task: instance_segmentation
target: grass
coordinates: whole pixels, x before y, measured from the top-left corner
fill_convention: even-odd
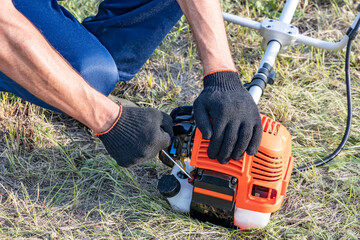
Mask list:
[[[0,100],[0,239],[318,239],[360,239],[360,205],[360,146],[359,39],[354,44],[351,59],[353,82],[354,117],[351,136],[342,153],[328,165],[292,176],[286,199],[281,210],[273,214],[270,223],[266,228],[247,231],[228,229],[205,222],[201,222],[172,211],[167,203],[156,190],[157,179],[169,170],[155,159],[129,169],[118,167],[108,155],[99,140],[87,132],[86,128],[71,118],[51,112],[30,104],[8,93],[2,93]],[[344,51],[332,52],[296,45],[278,58],[275,69],[279,73],[275,84],[268,87],[259,105],[261,112],[279,121],[289,129],[293,138],[293,153],[296,166],[322,158],[331,152],[340,141],[345,128],[346,104],[344,77]],[[201,89],[201,65],[186,21],[182,19],[165,39],[133,81],[126,84],[119,84],[112,94],[129,99],[143,106],[155,107],[168,112],[176,106],[192,103]],[[335,41],[340,39],[355,16],[356,1],[347,0],[317,1],[301,1],[293,22],[307,35]],[[229,40],[235,61],[244,81],[250,81],[257,69],[263,52],[260,48],[261,39],[258,33],[232,24],[226,24]],[[283,1],[237,0],[225,0],[222,5],[226,11],[260,21],[264,18],[278,18]],[[95,13],[98,1],[77,0],[60,2],[79,19]]]

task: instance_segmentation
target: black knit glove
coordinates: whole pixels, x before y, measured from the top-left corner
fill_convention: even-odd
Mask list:
[[[120,106],[120,113],[118,119],[110,129],[104,133],[96,134],[100,138],[111,157],[115,159],[120,166],[127,167],[153,158],[163,149],[167,148],[170,144],[173,136],[172,125],[172,120],[170,116],[153,108],[127,107]]]
[[[230,71],[223,71],[210,74],[204,77],[204,89],[194,103],[194,115],[196,123],[203,136],[204,139],[210,139],[208,154],[209,158],[216,159],[223,164],[228,163],[230,159],[241,160],[245,151],[250,155],[256,154],[260,145],[262,134],[262,124],[258,108],[247,90],[243,87],[238,73]]]

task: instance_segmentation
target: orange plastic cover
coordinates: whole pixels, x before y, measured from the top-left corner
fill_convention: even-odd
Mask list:
[[[245,153],[242,160],[236,161],[231,159],[229,163],[225,165],[221,164],[216,160],[210,159],[207,154],[207,149],[209,144],[209,140],[203,140],[201,133],[197,128],[195,135],[190,164],[194,167],[211,170],[227,174],[232,176],[238,178],[238,184],[235,193],[235,205],[239,208],[266,213],[271,213],[276,211],[280,208],[285,196],[286,190],[288,186],[293,166],[293,159],[291,156],[291,136],[287,129],[279,123],[263,115],[262,114],[263,131],[263,135],[260,147],[258,153],[254,156],[250,156]]]

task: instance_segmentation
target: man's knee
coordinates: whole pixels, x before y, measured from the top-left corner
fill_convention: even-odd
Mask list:
[[[86,81],[94,88],[105,95],[109,95],[113,90],[119,80],[119,74],[115,63],[113,59],[109,53],[103,54],[93,53],[89,53],[81,59],[77,65],[77,70]]]

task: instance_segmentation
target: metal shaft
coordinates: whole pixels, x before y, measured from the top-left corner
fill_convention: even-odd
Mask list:
[[[290,24],[297,7],[299,3],[299,0],[287,0],[283,9],[279,20],[282,22],[289,24]]]
[[[184,169],[170,156],[166,151],[162,150],[163,153],[177,166],[187,177],[191,179],[192,178],[190,174],[185,171],[185,169]]]
[[[277,57],[281,48],[281,44],[278,41],[274,40],[275,41],[270,41],[267,47],[264,55],[260,64],[260,68],[261,67],[266,63],[268,63],[272,68],[274,65]],[[295,11],[299,2],[299,0],[289,0],[287,1],[286,1],[285,5],[280,17],[280,21],[290,24],[291,21],[293,17]],[[249,91],[254,100],[257,105],[263,93],[263,89],[258,86],[255,85],[249,89]]]

